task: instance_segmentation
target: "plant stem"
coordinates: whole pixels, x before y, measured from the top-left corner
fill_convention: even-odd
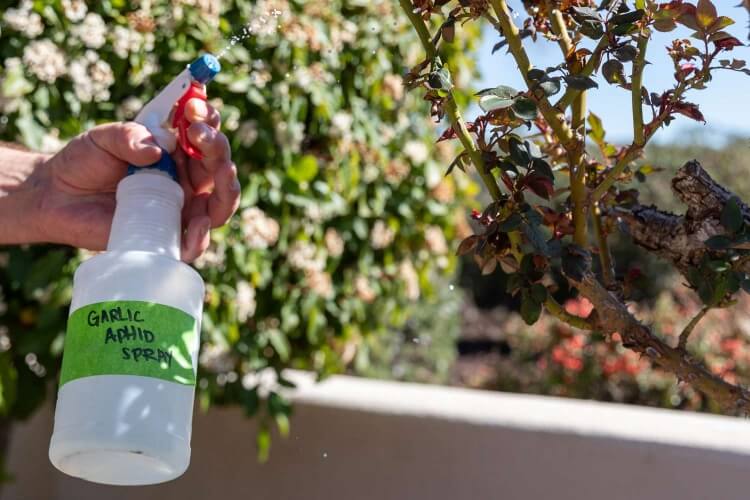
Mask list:
[[[687,344],[688,338],[694,329],[701,320],[707,313],[711,308],[705,305],[688,324],[683,330],[679,336],[678,345],[678,349],[684,349]]]
[[[574,240],[577,245],[585,247],[587,243],[586,174],[584,163],[584,146],[581,142],[579,147],[569,153],[569,161],[571,196],[573,207]],[[586,92],[580,92],[573,103],[572,124],[573,129],[580,137],[585,138]]]
[[[641,35],[638,40],[637,45],[638,52],[635,60],[633,64],[631,80],[631,94],[633,126],[634,137],[633,142],[636,146],[644,146],[646,141],[644,129],[642,105],[642,79],[645,62],[646,51],[649,39],[648,36]]]
[[[563,16],[560,10],[556,8],[551,0],[545,0],[545,7],[549,15],[553,33],[558,37],[558,42],[565,58],[569,55],[573,48],[573,44],[569,36]]]
[[[610,290],[616,284],[614,276],[614,268],[606,234],[603,229],[601,212],[598,204],[591,206],[591,211],[593,226],[597,240],[600,261],[602,273],[602,280],[605,287]]]
[[[492,173],[486,171],[481,154],[464,121],[456,104],[453,92],[449,90],[444,101],[443,108],[450,123],[484,183],[493,199],[497,201],[502,198],[502,194]],[[400,4],[410,20],[418,35],[428,57],[433,60],[438,59],[439,55],[437,49],[433,43],[429,32],[422,18],[415,12],[410,0],[400,0]]]
[[[564,322],[573,327],[583,330],[590,331],[595,329],[595,328],[588,319],[573,315],[567,312],[555,299],[549,296],[543,304],[548,312],[559,320]]]

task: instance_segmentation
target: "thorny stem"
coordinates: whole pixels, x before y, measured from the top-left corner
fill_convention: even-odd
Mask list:
[[[569,153],[569,161],[571,196],[573,207],[574,240],[577,245],[585,248],[587,241],[586,174],[584,163],[584,148],[582,143],[579,147]],[[573,104],[572,125],[575,133],[585,138],[585,127],[586,105],[586,92],[581,92],[576,98]]]
[[[569,36],[562,12],[553,5],[552,0],[545,0],[545,5],[546,9],[549,14],[553,33],[558,37],[558,42],[565,58],[567,57],[573,48],[573,44]]]
[[[492,197],[496,201],[502,199],[502,194],[492,173],[486,171],[481,154],[469,132],[458,108],[452,91],[448,91],[443,107],[450,123]],[[433,60],[439,57],[437,48],[433,43],[427,27],[421,17],[416,13],[413,5],[410,0],[400,0],[401,6],[409,18],[417,33],[428,57]]]
[[[633,126],[634,136],[633,143],[641,147],[645,145],[646,140],[644,130],[642,103],[642,79],[645,62],[646,53],[649,37],[642,34],[638,39],[637,46],[638,51],[633,66],[631,80],[631,93]]]
[[[614,268],[607,238],[602,225],[602,216],[600,208],[598,204],[591,207],[591,211],[593,226],[597,240],[600,261],[602,273],[602,280],[606,289],[612,289],[615,285]]]
[[[710,309],[710,306],[704,306],[688,324],[683,330],[680,335],[678,342],[678,349],[685,349],[689,337],[692,332],[697,325]]]

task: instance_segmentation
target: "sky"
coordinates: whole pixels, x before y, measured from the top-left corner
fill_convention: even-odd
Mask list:
[[[677,142],[698,141],[718,145],[730,134],[750,137],[750,76],[736,72],[723,70],[714,72],[714,78],[705,90],[693,90],[687,94],[687,100],[698,104],[707,121],[707,126],[680,116],[668,127],[659,131],[654,137],[654,142]],[[600,76],[596,78],[599,88],[589,93],[589,109],[602,118],[610,140],[620,143],[629,143],[632,139],[632,129],[630,95],[626,90],[609,84]],[[492,55],[492,47],[500,39],[489,25],[485,31],[479,57],[480,78],[475,84],[477,90],[502,84],[523,89],[523,82],[511,55],[504,48]],[[673,66],[665,48],[675,38],[689,38],[692,31],[680,25],[677,30],[667,33],[656,32],[649,45],[646,60],[652,64],[647,65],[644,74],[644,85],[652,92],[661,92],[674,86]],[[554,66],[563,61],[559,46],[540,37],[537,44],[527,39],[524,44],[534,67]],[[714,0],[720,15],[727,15],[737,22],[726,30],[744,42],[748,39],[748,15],[746,10],[732,7],[739,2],[731,0]],[[750,47],[737,47],[723,58],[736,58],[750,61]],[[479,108],[473,108],[466,116],[475,117]],[[519,7],[520,1],[509,1],[510,5],[515,8]],[[651,119],[650,110],[644,110],[644,119]],[[630,65],[626,63],[626,75],[630,73]],[[586,44],[590,49],[593,44]]]

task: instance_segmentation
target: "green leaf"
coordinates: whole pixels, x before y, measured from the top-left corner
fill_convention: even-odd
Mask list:
[[[502,232],[509,232],[517,230],[520,227],[523,220],[520,214],[516,212],[514,212],[501,222],[500,222],[498,226],[498,230]]]
[[[626,80],[623,63],[616,59],[610,59],[603,64],[602,69],[602,73],[608,83],[613,84],[624,84]]]
[[[528,288],[523,288],[522,291],[520,312],[522,317],[527,325],[532,325],[540,318],[542,307],[542,303],[536,300]]]
[[[744,226],[744,220],[739,200],[735,195],[728,200],[723,209],[721,215],[721,224],[731,233],[736,233]]]
[[[450,71],[445,67],[436,70],[431,73],[428,78],[428,83],[431,88],[437,90],[449,91],[453,88],[453,84],[451,78]]]
[[[592,112],[590,112],[587,120],[589,124],[589,136],[597,142],[603,142],[605,138],[605,132],[602,121],[599,117]]]
[[[548,294],[548,290],[542,283],[536,283],[530,287],[530,293],[534,300],[542,304],[547,298]]]
[[[299,184],[312,180],[318,174],[318,162],[316,157],[308,154],[297,159],[287,171],[288,176]]]
[[[598,88],[598,84],[591,78],[586,76],[576,75],[569,75],[564,77],[565,80],[569,87],[578,90],[587,90],[593,88]]]
[[[505,99],[513,100],[519,93],[519,91],[512,87],[503,85],[498,86],[493,88],[484,89],[474,94],[479,97],[490,95]]]
[[[280,329],[272,329],[267,332],[269,340],[273,348],[283,362],[289,361],[290,353],[291,348],[288,340],[285,334]]]
[[[258,460],[262,463],[267,461],[269,457],[271,444],[271,437],[270,432],[266,424],[261,424],[261,425],[256,436],[256,440],[257,454]]]
[[[479,104],[480,108],[485,112],[489,112],[510,107],[514,104],[514,99],[507,99],[492,95],[485,95],[480,97]]]
[[[732,239],[724,235],[715,235],[715,236],[708,238],[704,243],[707,247],[713,250],[721,250],[729,248],[732,244]]]
[[[535,172],[550,179],[550,180],[554,181],[554,174],[552,169],[550,165],[544,159],[540,158],[534,158],[532,161],[532,167]]]
[[[623,36],[635,33],[638,29],[637,25],[633,23],[625,23],[627,24],[622,24],[615,26],[612,30],[612,34],[619,36]]]
[[[553,78],[543,82],[538,85],[543,91],[547,97],[552,96],[560,92],[561,88],[561,82],[560,78]]]
[[[21,97],[31,92],[34,88],[33,84],[25,78],[22,65],[18,65],[5,72],[4,77],[0,81],[0,96],[7,98],[14,98]]]
[[[710,0],[699,0],[697,4],[696,19],[698,25],[703,31],[707,30],[716,22],[718,17],[716,8]]]
[[[514,114],[519,118],[526,120],[534,120],[538,113],[537,105],[533,100],[526,98],[517,98],[513,104],[511,108]]]
[[[626,24],[634,23],[642,19],[646,12],[642,9],[636,9],[638,10],[618,14],[612,17],[610,21],[613,24],[617,26],[621,25]]]
[[[506,291],[511,294],[513,294],[522,287],[524,280],[524,276],[520,273],[513,273],[508,276],[506,284]]]
[[[545,71],[541,69],[537,68],[533,68],[528,71],[527,76],[530,80],[537,81],[539,81],[545,79],[547,75]]]
[[[634,60],[638,55],[638,49],[630,45],[624,45],[618,49],[614,51],[614,56],[620,61],[625,62],[629,62]]]
[[[581,23],[579,27],[580,33],[589,38],[595,40],[599,40],[604,34],[604,27],[600,21],[590,20],[586,20]]]
[[[0,354],[0,415],[7,416],[14,404],[17,396],[17,383],[18,375],[15,368],[10,351],[7,351]]]
[[[531,160],[531,156],[525,144],[515,137],[510,137],[508,143],[510,157],[516,165],[523,167],[527,167]]]
[[[540,254],[546,256],[548,252],[547,242],[545,237],[538,225],[530,223],[526,223],[521,226],[524,234],[535,251]]]

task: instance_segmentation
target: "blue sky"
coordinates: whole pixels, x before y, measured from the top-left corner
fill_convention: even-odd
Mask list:
[[[668,128],[660,130],[653,139],[659,142],[680,142],[700,140],[710,143],[718,142],[732,131],[736,134],[750,137],[750,75],[723,70],[715,72],[714,79],[705,90],[688,92],[687,100],[698,104],[708,123],[704,126],[680,115]],[[589,109],[601,117],[608,132],[608,137],[617,142],[631,142],[632,136],[630,94],[623,89],[608,84],[602,77],[598,77],[599,89],[594,89],[589,95]],[[504,84],[523,89],[523,82],[511,56],[503,49],[492,55],[492,47],[499,39],[492,28],[488,27],[485,31],[480,53],[479,66],[482,78],[475,84],[478,89]],[[650,91],[660,92],[674,86],[673,67],[665,48],[675,37],[688,38],[692,31],[681,26],[671,33],[656,32],[648,48],[647,59],[651,64],[645,68],[644,83]],[[562,62],[562,56],[558,46],[541,38],[536,44],[526,39],[525,45],[532,63],[538,67],[554,66]],[[748,35],[747,21],[748,15],[744,9],[732,7],[737,1],[714,0],[720,14],[733,18],[737,23],[726,30],[746,43]],[[728,59],[736,58],[750,61],[750,47],[736,47],[733,52],[725,53]],[[520,1],[510,1],[511,6],[518,7]],[[651,116],[650,110],[644,110],[646,120]],[[476,115],[476,109],[472,109],[468,115]],[[626,74],[631,70],[626,64]]]

